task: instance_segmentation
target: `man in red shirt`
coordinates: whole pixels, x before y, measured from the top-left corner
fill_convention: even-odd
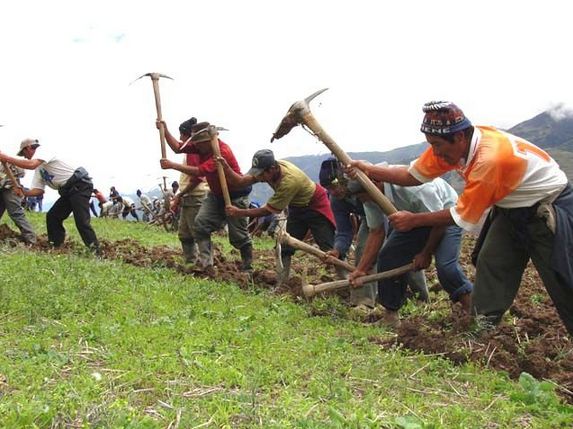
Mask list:
[[[193,125],[191,139],[179,148],[180,152],[198,155],[198,164],[194,166],[176,163],[164,158],[160,161],[162,169],[174,169],[189,175],[194,179],[205,178],[210,189],[195,219],[193,233],[199,249],[199,264],[208,272],[213,271],[213,260],[211,238],[212,233],[222,228],[227,223],[229,231],[229,240],[232,246],[240,251],[242,263],[240,267],[241,271],[249,271],[252,267],[252,245],[251,238],[248,232],[247,218],[235,218],[226,214],[222,190],[217,171],[217,163],[213,156],[210,140],[209,129],[210,125],[207,121]],[[251,191],[252,186],[234,186],[229,183],[229,189],[232,205],[242,209],[248,208],[249,204],[248,196]],[[230,147],[225,143],[218,139],[221,156],[235,173],[242,174],[237,161]]]
[[[207,193],[208,187],[204,178],[196,176],[191,176],[181,173],[179,192],[175,194],[171,202],[171,209],[175,212],[180,205],[181,210],[178,228],[178,237],[181,243],[184,262],[192,264],[197,263],[198,250],[196,241],[193,234],[193,229],[196,217]],[[164,121],[159,121],[156,123],[157,127],[163,126],[167,143],[175,153],[181,153],[182,148],[185,148],[191,141],[192,130],[193,126],[197,124],[197,119],[193,117],[180,124],[179,129],[180,137],[178,141],[169,131]],[[200,162],[198,153],[185,153],[185,165],[197,167]]]

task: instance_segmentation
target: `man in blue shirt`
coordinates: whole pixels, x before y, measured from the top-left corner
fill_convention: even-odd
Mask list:
[[[406,264],[413,261],[416,269],[428,268],[434,255],[439,282],[448,295],[453,302],[460,302],[465,311],[469,311],[470,303],[470,296],[473,286],[463,272],[458,260],[461,245],[462,229],[454,224],[450,226],[421,227],[405,232],[392,230],[378,256],[378,271],[383,272]],[[404,187],[387,183],[378,183],[385,195],[395,206],[398,210],[405,210],[416,213],[434,212],[454,206],[457,201],[457,194],[453,188],[440,177],[418,186]],[[378,300],[386,309],[384,320],[390,326],[397,327],[400,322],[398,311],[405,302],[406,280],[404,275],[390,279],[382,280],[378,283]],[[355,283],[355,275],[350,277],[351,283]]]
[[[327,252],[330,256],[340,259],[346,258],[354,237],[354,226],[352,222],[352,214],[358,215],[360,223],[357,234],[355,254],[356,270],[350,274],[353,278],[365,275],[370,272],[376,261],[377,254],[383,244],[388,226],[386,217],[381,209],[368,195],[355,180],[347,180],[340,165],[336,159],[327,159],[322,163],[319,175],[320,184],[329,191],[330,204],[336,221],[336,228],[334,246],[333,250]],[[366,306],[372,308],[376,305],[377,287],[376,283],[369,283],[360,288],[351,288],[350,295],[350,304],[357,307]],[[423,271],[417,271],[408,274],[408,283],[413,290],[419,292],[421,300],[428,300],[428,294]]]

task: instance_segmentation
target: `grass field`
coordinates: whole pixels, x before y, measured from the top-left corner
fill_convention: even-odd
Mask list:
[[[234,285],[183,276],[165,268],[145,269],[109,260],[101,260],[83,252],[68,254],[32,252],[20,246],[0,242],[2,257],[0,268],[0,426],[12,428],[92,427],[111,428],[252,428],[541,428],[572,427],[573,407],[560,402],[550,383],[523,375],[517,383],[502,373],[471,365],[457,366],[439,356],[415,354],[396,348],[384,349],[369,339],[373,336],[388,335],[379,327],[366,325],[338,316],[345,311],[332,311],[329,316],[310,316],[310,307],[323,306],[335,309],[342,304],[329,297],[306,305],[254,288],[245,292]],[[109,240],[134,239],[147,246],[179,244],[175,235],[132,222],[95,219],[93,223],[100,238]],[[42,215],[34,213],[31,218],[40,233],[46,232]],[[72,239],[78,240],[72,221],[66,222]]]

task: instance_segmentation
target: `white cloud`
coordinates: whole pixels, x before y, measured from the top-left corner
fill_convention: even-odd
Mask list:
[[[557,104],[551,107],[548,111],[551,116],[555,121],[559,121],[569,117],[573,117],[573,108],[562,103]]]

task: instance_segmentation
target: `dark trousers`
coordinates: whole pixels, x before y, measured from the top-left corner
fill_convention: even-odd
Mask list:
[[[331,222],[323,215],[314,210],[308,209],[289,213],[286,230],[292,237],[303,241],[309,229],[315,241],[321,250],[326,251],[333,249],[334,243],[334,235],[335,229]],[[289,256],[295,254],[295,249],[289,246],[282,246],[282,256]]]
[[[53,246],[57,247],[61,246],[65,238],[65,229],[63,225],[64,220],[68,218],[71,213],[73,213],[76,227],[85,245],[91,248],[97,249],[99,245],[95,232],[91,225],[91,218],[90,214],[89,203],[93,189],[93,184],[79,181],[62,195],[59,198],[48,212],[46,217],[47,225],[48,240]]]
[[[461,229],[456,226],[450,226],[446,230],[442,239],[436,250],[434,255],[438,278],[442,287],[449,295],[452,301],[457,301],[461,295],[472,291],[472,285],[463,272],[458,259],[461,243]],[[384,272],[412,262],[415,256],[424,248],[431,231],[431,227],[420,227],[407,232],[399,232],[393,229],[378,256],[378,272]],[[381,303],[385,308],[395,311],[399,310],[406,300],[407,275],[387,279],[378,282],[378,297]]]
[[[529,260],[531,259],[569,334],[573,337],[573,287],[552,268],[552,255],[555,236],[541,218],[534,217],[521,224],[527,237],[519,235],[515,223],[510,220],[511,212],[518,209],[504,209],[496,208],[496,215],[492,222],[479,255],[477,265],[475,286],[472,296],[473,311],[480,315],[485,315],[487,319],[493,323],[498,323],[512,304],[520,286],[523,273]]]

